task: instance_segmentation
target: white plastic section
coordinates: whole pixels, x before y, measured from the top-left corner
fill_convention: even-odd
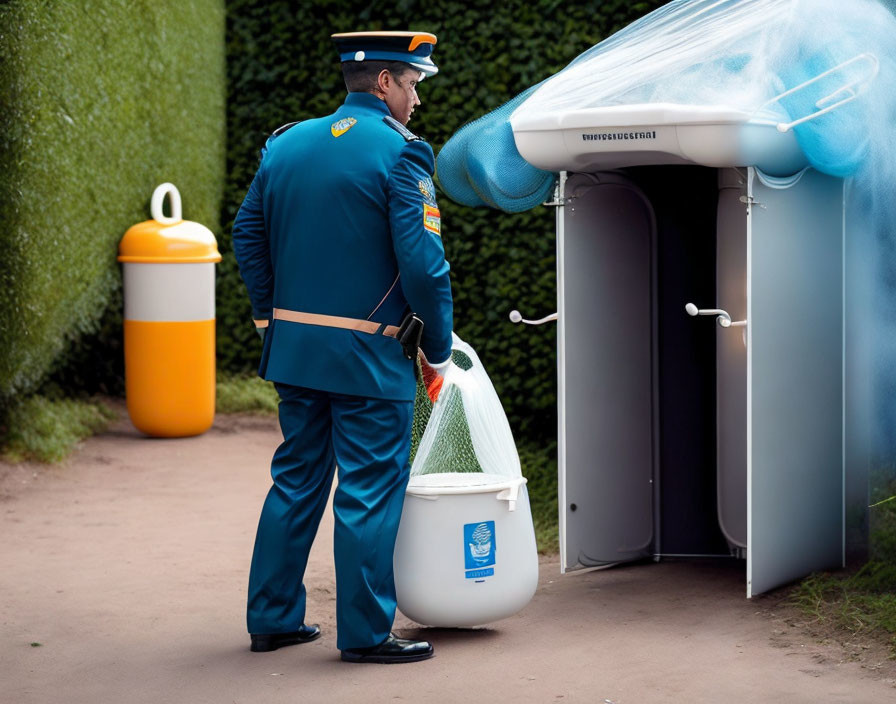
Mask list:
[[[441,473],[428,475],[420,475],[411,478],[407,489],[407,493],[432,500],[437,499],[441,495],[473,494],[498,491],[497,499],[508,501],[508,508],[511,512],[515,509],[520,490],[527,481],[524,477],[508,478],[502,475],[497,475],[481,473]]]
[[[446,483],[459,482],[448,475],[426,475],[413,479],[406,496],[394,554],[394,570],[398,606],[405,615],[421,624],[439,627],[470,627],[493,622],[514,615],[532,599],[538,583],[538,557],[525,479],[503,481],[491,485],[478,484],[436,487],[430,477],[442,477]],[[509,496],[516,488],[517,492],[513,503]],[[475,534],[479,542],[469,538]]]
[[[751,169],[747,175],[748,218],[747,233],[747,536],[747,597],[759,594],[820,570],[844,566],[844,443],[845,256],[844,181],[810,170],[787,186],[774,185]],[[811,252],[811,266],[806,266],[806,253]]]
[[[162,224],[168,224],[170,225],[178,223],[182,220],[182,205],[180,193],[176,187],[171,183],[166,182],[157,186],[152,195],[151,200],[151,214],[154,220]],[[166,195],[169,197],[171,216],[165,216],[163,210],[163,202]]]
[[[215,274],[214,263],[123,263],[124,298],[124,318],[129,320],[175,322],[212,320],[215,316],[214,278]]]
[[[650,103],[577,109],[532,117],[516,116],[511,119],[517,149],[527,162],[544,170],[589,172],[629,166],[690,163],[714,167],[755,166],[774,176],[790,175],[806,167],[808,163],[792,131],[780,133],[773,115],[755,116],[739,109],[716,106],[661,104]]]

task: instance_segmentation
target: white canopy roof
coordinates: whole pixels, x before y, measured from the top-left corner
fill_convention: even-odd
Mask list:
[[[669,103],[650,103],[572,109],[536,114],[519,112],[510,119],[517,148],[524,159],[536,167],[552,171],[583,171],[636,165],[693,163],[717,167],[754,165],[771,175],[787,175],[803,169],[808,163],[792,131],[781,132],[777,128],[778,122],[773,114],[753,115],[739,108],[711,105],[685,105]]]

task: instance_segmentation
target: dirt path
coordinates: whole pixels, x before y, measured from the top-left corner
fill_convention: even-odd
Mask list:
[[[321,623],[325,636],[314,643],[265,654],[249,653],[244,618],[246,579],[258,513],[269,484],[268,460],[280,437],[274,420],[267,418],[223,417],[202,437],[179,440],[144,440],[125,421],[86,443],[64,466],[0,465],[0,702],[79,704],[314,702],[611,702],[615,704],[658,702],[896,702],[896,665],[872,655],[853,663],[839,646],[815,642],[772,597],[745,600],[743,565],[691,562],[638,565],[575,576],[560,576],[557,557],[543,558],[539,590],[532,602],[518,615],[478,631],[420,630],[402,616],[395,625],[405,634],[418,633],[434,641],[438,656],[430,661],[399,667],[341,664],[336,651],[331,517],[327,514],[308,566],[309,619]]]

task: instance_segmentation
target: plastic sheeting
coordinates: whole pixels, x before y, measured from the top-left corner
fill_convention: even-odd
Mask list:
[[[466,205],[487,205],[515,213],[536,206],[550,193],[555,175],[527,164],[514,146],[511,123],[514,118],[583,108],[625,104],[668,103],[732,107],[788,125],[829,107],[833,109],[792,127],[812,167],[839,177],[860,176],[862,189],[872,195],[891,182],[894,158],[893,124],[896,113],[896,21],[887,0],[676,0],[648,15],[580,55],[563,70],[485,116],[463,127],[445,146],[437,158],[440,183],[449,196]],[[815,79],[791,94],[787,92]]]
[[[435,474],[446,475],[476,474],[488,476],[489,480],[497,481],[521,477],[521,465],[507,418],[492,384],[481,362],[472,347],[453,334],[452,355],[453,363],[447,369],[437,400],[433,404],[413,460],[410,477]],[[417,408],[425,404],[425,392],[418,393]],[[472,481],[455,477],[454,483],[468,484]]]

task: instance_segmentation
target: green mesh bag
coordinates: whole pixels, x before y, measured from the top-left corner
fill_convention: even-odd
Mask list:
[[[423,381],[421,365],[418,359],[416,363],[418,368],[416,392],[413,413],[411,441],[410,462],[413,463],[421,440],[427,424],[430,417],[433,404],[430,399]]]

